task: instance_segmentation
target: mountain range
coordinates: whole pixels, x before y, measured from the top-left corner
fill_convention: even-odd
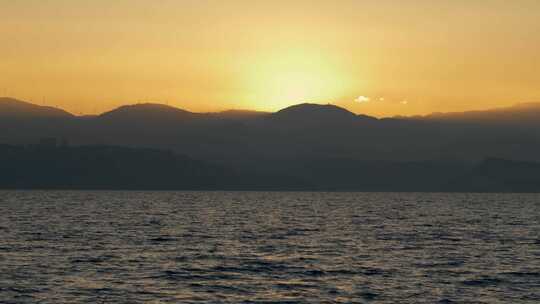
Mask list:
[[[295,105],[273,113],[235,110],[213,113],[195,113],[164,105],[151,103],[123,106],[100,115],[90,116],[76,116],[57,108],[39,106],[9,98],[0,98],[0,144],[19,145],[35,144],[45,137],[63,139],[74,146],[120,146],[128,148],[165,150],[193,159],[232,170],[238,175],[258,177],[267,181],[267,177],[298,182],[303,187],[335,189],[386,190],[391,180],[392,190],[421,190],[416,185],[426,185],[425,189],[438,190],[443,183],[449,190],[451,185],[466,188],[463,181],[468,179],[477,166],[501,166],[490,160],[500,160],[513,165],[520,162],[533,163],[540,162],[540,104],[521,104],[506,108],[458,113],[436,113],[426,116],[379,118],[356,114],[334,105],[304,104]]]

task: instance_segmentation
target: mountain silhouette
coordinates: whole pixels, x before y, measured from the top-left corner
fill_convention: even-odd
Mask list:
[[[0,145],[0,189],[79,189],[164,190],[312,190],[335,191],[402,191],[487,192],[540,192],[540,163],[488,158],[480,162],[471,164],[449,161],[396,162],[392,161],[362,161],[347,159],[322,159],[297,161],[290,168],[290,174],[265,173],[222,166],[194,159],[169,151],[163,150],[109,146],[69,146],[41,143],[36,145],[24,146]]]
[[[440,113],[435,113],[424,116],[417,116],[412,119],[443,122],[486,124],[485,123],[499,125],[506,124],[526,126],[536,126],[540,125],[539,119],[540,117],[540,103],[522,103],[509,107],[494,109],[462,112]]]
[[[165,105],[153,103],[142,103],[144,104],[128,105],[122,106],[111,111],[102,114],[98,116],[99,119],[111,121],[140,123],[141,122],[171,120],[181,121],[193,119],[203,116],[200,114],[194,113],[173,107]]]
[[[57,108],[46,106],[41,106],[22,101],[16,99],[5,97],[0,97],[0,117],[4,118],[62,118],[73,117],[73,115],[63,110]]]
[[[328,125],[332,125],[357,122],[361,120],[376,120],[376,118],[363,115],[357,115],[343,108],[331,104],[326,105],[303,103],[304,104],[293,105],[270,115],[270,118],[274,121],[279,123],[303,125],[307,124]]]
[[[246,111],[228,111],[213,113],[195,113],[160,104],[141,104],[121,107],[100,115],[80,117],[58,110],[19,102],[16,114],[4,116],[0,121],[0,144],[21,145],[35,144],[44,138],[64,139],[75,146],[117,146],[166,150],[235,171],[254,180],[265,180],[274,185],[276,180],[288,180],[292,184],[310,185],[322,189],[387,189],[388,185],[404,191],[408,189],[438,190],[442,184],[453,183],[464,189],[465,186],[454,181],[468,174],[465,169],[483,161],[487,157],[512,161],[540,162],[540,107],[535,104],[520,105],[503,109],[411,117],[399,117],[379,119],[363,115],[358,115],[333,105],[299,104],[273,113]],[[38,109],[50,114],[37,118],[32,114]],[[358,183],[364,184],[367,188],[360,187]]]
[[[106,146],[68,147],[60,147],[40,144],[26,147],[0,145],[0,186],[4,188],[81,189],[179,189],[213,188],[216,184],[225,185],[226,181],[230,179],[224,169],[204,162],[194,160],[184,156],[165,151]]]
[[[92,189],[177,190],[252,189],[270,190],[275,189],[302,189],[307,187],[301,181],[282,176],[264,176],[239,174],[236,169],[229,169],[222,166],[190,158],[171,151],[154,149],[111,146],[69,146],[44,143],[28,146],[0,145],[0,189]]]

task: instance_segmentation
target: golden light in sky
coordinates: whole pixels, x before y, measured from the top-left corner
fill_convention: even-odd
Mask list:
[[[325,54],[317,49],[288,49],[281,52],[277,52],[262,56],[256,56],[246,64],[241,72],[243,76],[241,87],[245,88],[247,94],[245,105],[261,110],[277,110],[299,102],[315,102],[322,103],[331,101],[347,94],[351,87],[349,75],[329,54]]]
[[[437,111],[460,111],[509,105],[520,102],[540,101],[540,38],[540,0],[485,0],[475,1],[453,0],[428,1],[360,0],[319,1],[177,0],[150,1],[140,0],[95,1],[63,0],[28,0],[20,1],[0,0],[0,94],[60,107],[76,113],[97,113],[124,104],[146,101],[164,102],[193,111],[213,111],[231,108],[245,108],[271,111],[300,102],[335,103],[356,112],[379,116],[422,114]],[[368,103],[355,101],[360,95],[369,98]]]

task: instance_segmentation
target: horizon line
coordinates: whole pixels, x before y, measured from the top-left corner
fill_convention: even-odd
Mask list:
[[[384,116],[378,117],[362,113],[357,113],[337,104],[331,103],[304,102],[296,103],[274,111],[267,111],[242,108],[232,108],[214,111],[194,111],[175,105],[171,105],[167,102],[153,101],[149,100],[135,103],[126,103],[113,107],[109,110],[93,114],[73,113],[60,106],[52,105],[48,104],[48,105],[36,103],[15,97],[9,96],[0,96],[0,100],[7,99],[39,107],[51,108],[63,111],[75,117],[96,116],[100,116],[114,111],[124,107],[143,105],[154,105],[187,112],[193,114],[219,114],[233,111],[257,113],[262,114],[273,114],[292,107],[303,105],[308,105],[331,106],[339,108],[349,112],[357,116],[367,116],[379,119],[394,118],[403,118],[426,117],[437,115],[444,115],[459,114],[479,112],[504,110],[526,106],[540,106],[540,101],[522,102],[515,103],[511,105],[462,111],[452,111],[444,112],[436,111],[425,114],[404,115]]]

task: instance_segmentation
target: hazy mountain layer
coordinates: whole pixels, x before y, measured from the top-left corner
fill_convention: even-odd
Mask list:
[[[367,175],[359,176],[360,172],[371,171],[370,175],[384,179],[399,176],[405,185],[409,179],[401,168],[393,170],[392,163],[419,163],[436,164],[417,170],[426,172],[425,183],[429,183],[431,176],[444,167],[449,170],[445,178],[453,176],[450,167],[477,163],[488,157],[520,161],[540,161],[540,118],[540,106],[536,104],[519,105],[512,108],[461,113],[437,114],[421,117],[389,118],[381,119],[355,114],[333,105],[299,104],[274,113],[242,111],[229,111],[218,113],[194,113],[159,104],[144,104],[125,106],[97,116],[77,117],[57,109],[45,108],[9,99],[0,100],[0,144],[30,144],[39,142],[43,138],[62,138],[74,145],[108,145],[171,150],[189,157],[237,170],[243,174],[262,177],[271,176],[289,177],[305,183],[324,183],[329,186],[357,185],[355,181],[361,179],[364,184],[369,183]],[[380,169],[375,164],[385,163]],[[40,113],[39,117],[31,113]]]
[[[414,162],[365,161],[341,159],[302,160],[290,163],[289,171],[278,174],[264,173],[252,170],[221,166],[193,159],[167,151],[106,146],[81,146],[77,147],[51,146],[43,143],[35,146],[18,146],[0,145],[0,189],[125,189],[148,190],[311,190],[334,191],[412,191],[453,192],[540,192],[540,163],[511,161],[499,159],[488,159],[479,163],[469,164],[457,162],[434,161]]]

